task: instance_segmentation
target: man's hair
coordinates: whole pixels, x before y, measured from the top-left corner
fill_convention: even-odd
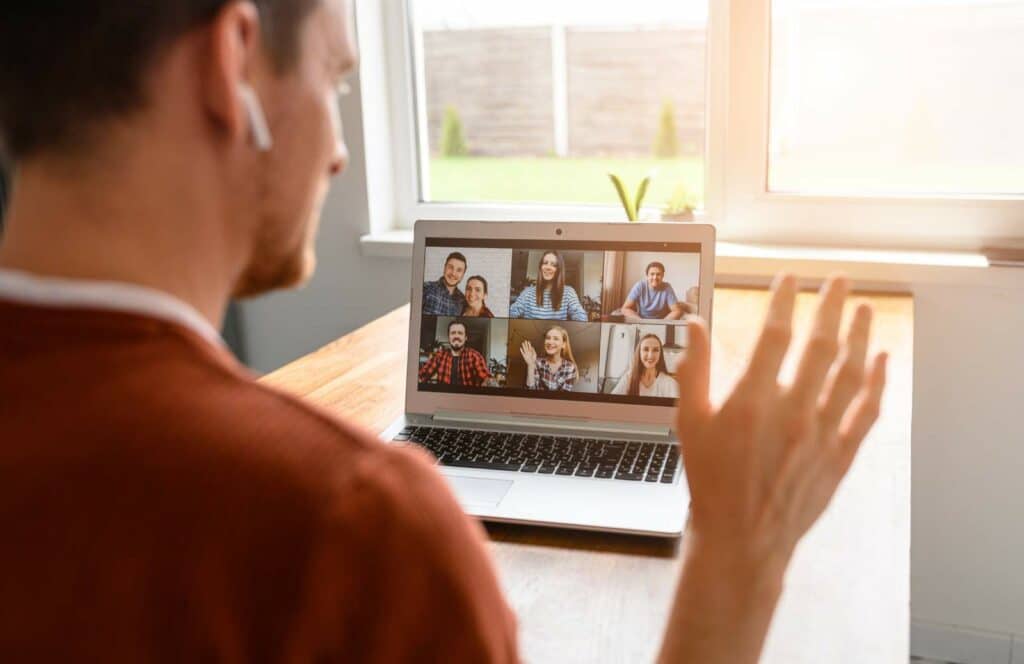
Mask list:
[[[37,0],[5,4],[0,30],[0,153],[15,161],[43,151],[69,151],[81,147],[97,124],[145,107],[144,75],[166,48],[184,33],[213,19],[223,7],[236,0],[176,0],[165,2],[141,2],[137,0],[114,0],[67,2]],[[300,24],[319,0],[251,0],[259,9],[262,34],[271,62],[279,74],[287,71],[297,58]]]
[[[473,275],[467,279],[466,283],[468,284],[470,281],[477,280],[481,282],[483,286],[484,293],[487,294],[488,292],[488,284],[486,280],[483,276],[479,275]]]
[[[465,256],[461,253],[456,251],[449,254],[446,258],[444,264],[446,265],[450,260],[455,259],[461,261],[464,265],[468,265],[468,262]]]
[[[665,266],[660,262],[654,261],[649,263],[645,269],[644,275],[647,275],[652,267],[659,268],[663,275],[666,271]]]
[[[451,329],[453,325],[459,325],[463,327],[464,332],[468,332],[466,324],[461,320],[457,319],[453,319],[448,323],[447,330],[449,334]]]

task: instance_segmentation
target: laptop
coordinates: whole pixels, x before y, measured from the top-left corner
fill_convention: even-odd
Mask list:
[[[682,534],[689,498],[673,424],[678,387],[672,375],[687,346],[687,314],[699,314],[710,323],[714,267],[714,227],[700,224],[637,223],[418,221],[415,230],[405,411],[381,436],[393,444],[417,445],[430,452],[467,513],[485,520],[671,537]]]

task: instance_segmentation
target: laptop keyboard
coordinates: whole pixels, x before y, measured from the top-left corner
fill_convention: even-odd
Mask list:
[[[395,437],[395,441],[416,443],[432,453],[440,465],[528,473],[671,484],[676,480],[679,463],[679,454],[677,445],[587,438],[576,438],[421,426],[405,428]]]

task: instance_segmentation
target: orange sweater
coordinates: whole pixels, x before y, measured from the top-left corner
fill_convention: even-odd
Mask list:
[[[259,384],[226,353],[178,325],[134,314],[28,306],[0,301],[0,628],[0,661],[190,662],[203,661],[503,662],[516,659],[515,621],[502,597],[478,527],[464,516],[441,479],[416,451],[388,447],[320,410]]]

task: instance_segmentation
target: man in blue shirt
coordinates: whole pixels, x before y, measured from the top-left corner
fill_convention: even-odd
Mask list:
[[[451,316],[458,316],[462,314],[466,304],[466,299],[462,291],[458,287],[467,269],[467,260],[461,252],[452,252],[446,258],[442,277],[436,281],[423,283],[423,313],[428,315]]]
[[[621,308],[621,314],[628,318],[679,320],[686,312],[686,305],[678,299],[671,284],[664,281],[665,268],[662,263],[656,261],[648,264],[645,272],[646,278],[635,283],[631,289],[624,304]]]

